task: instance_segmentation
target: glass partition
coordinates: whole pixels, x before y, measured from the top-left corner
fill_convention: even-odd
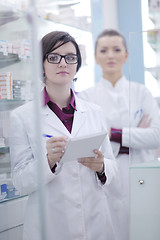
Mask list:
[[[0,217],[0,239],[23,239],[23,226],[25,219],[26,213],[32,211],[28,208],[26,209],[29,194],[39,189],[39,195],[34,199],[35,203],[34,220],[38,219],[37,221],[43,222],[43,206],[42,188],[44,181],[42,171],[42,159],[44,159],[43,150],[41,146],[42,136],[40,110],[41,99],[40,99],[42,70],[39,56],[40,50],[36,33],[37,29],[35,11],[30,11],[30,3],[34,10],[34,4],[28,1],[11,1],[1,1],[0,8],[0,29],[1,33],[0,40]],[[44,229],[45,224],[43,223],[41,229],[39,239],[44,239]],[[37,173],[41,174],[40,178]]]
[[[83,60],[83,65],[77,75],[78,81],[73,84],[73,91],[80,91],[94,84],[93,71],[93,60],[91,25],[91,14],[86,11],[90,10],[89,1],[65,1],[46,1],[2,0],[0,4],[0,104],[0,217],[0,239],[12,240],[10,239],[22,240],[23,232],[27,230],[23,226],[30,213],[30,221],[26,225],[30,231],[34,235],[34,227],[35,222],[41,226],[37,236],[33,239],[48,239],[47,234],[52,233],[52,226],[46,234],[46,226],[49,220],[47,217],[49,212],[48,203],[51,201],[46,194],[46,183],[48,183],[48,189],[53,175],[49,167],[46,152],[46,137],[42,134],[51,134],[49,130],[47,132],[45,128],[46,124],[42,117],[41,106],[44,100],[41,94],[44,86],[43,81],[43,71],[41,63],[41,52],[40,39],[49,32],[57,30],[69,32],[76,40],[80,46]],[[59,209],[59,218],[61,219],[62,210]],[[27,197],[32,193],[32,198]],[[68,220],[64,218],[60,221]],[[86,76],[88,79],[87,84],[86,82]]]
[[[0,29],[1,33],[0,40],[0,160],[0,170],[1,192],[1,202],[4,202],[20,196],[18,192],[13,187],[11,181],[11,174],[10,149],[9,134],[10,118],[10,114],[12,110],[20,106],[29,101],[33,98],[33,94],[32,89],[33,89],[31,77],[31,58],[30,27],[26,19],[25,12],[16,8],[17,7],[12,8],[9,4],[7,5],[1,3],[0,20]]]
[[[129,86],[130,116],[130,128],[129,132],[130,152],[130,240],[138,240],[143,239],[147,240],[152,239],[159,239],[160,235],[159,225],[160,215],[159,205],[160,193],[159,189],[160,163],[160,111],[159,107],[160,89],[160,56],[159,39],[160,29],[153,29],[147,31],[132,33],[130,33],[130,80]],[[137,71],[136,61],[132,61],[143,53],[144,58],[144,67],[142,67],[142,73],[144,73],[144,79],[139,79],[139,76],[143,75]],[[141,42],[143,42],[143,48],[141,48]],[[136,88],[135,83],[140,85]]]
[[[73,84],[73,88],[77,93],[94,85],[95,80],[94,77],[94,49],[92,39],[91,5],[90,0],[84,1],[86,0],[77,1],[79,0],[67,1],[56,1],[47,0],[49,1],[41,0],[37,2],[36,6],[38,18],[38,35],[39,39],[49,32],[54,30],[65,31],[71,34],[76,40],[79,45],[81,51],[82,57],[82,66],[76,75],[77,79]]]
[[[155,160],[160,157],[159,146],[160,146],[159,141],[159,124],[160,108],[159,110],[160,86],[159,71],[160,67],[159,38],[160,29],[154,29],[146,31],[137,33],[130,33],[130,54],[129,58],[130,64],[130,82],[129,86],[130,100],[130,147],[131,148],[130,155],[130,162],[134,164],[137,163],[141,163]],[[135,58],[142,54],[143,54],[144,58],[144,66],[142,69],[142,73],[137,70]],[[137,148],[138,153],[136,159],[136,163],[134,159],[135,155],[131,150]],[[134,82],[140,84],[138,90],[139,91],[135,91],[136,87]],[[138,157],[140,152],[141,150],[142,157]],[[143,150],[147,157],[143,157]],[[143,40],[143,49],[140,44]]]

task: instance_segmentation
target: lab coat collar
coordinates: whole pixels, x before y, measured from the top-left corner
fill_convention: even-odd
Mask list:
[[[88,108],[84,102],[84,100],[80,99],[75,93],[75,98],[76,108],[79,112],[83,113],[87,111],[88,109]]]
[[[84,101],[75,95],[75,99],[76,107],[77,111],[74,112],[74,118],[72,128],[72,130],[71,135],[67,129],[58,117],[52,111],[48,106],[48,105],[43,106],[41,111],[42,112],[42,116],[44,116],[45,122],[53,128],[58,130],[58,131],[62,133],[62,135],[71,136],[76,136],[81,127],[83,127],[84,122],[86,118],[88,109]]]
[[[119,90],[123,88],[124,86],[124,84],[127,80],[125,76],[122,76],[122,78],[120,78],[117,82],[114,87],[113,87],[112,83],[108,80],[102,77],[100,81],[101,84],[105,87],[112,89]]]
[[[71,135],[74,136],[76,136],[81,128],[83,128],[83,125],[86,119],[87,115],[88,107],[87,109],[86,102],[83,102],[85,101],[79,98],[75,95],[75,99],[76,107],[77,111],[74,112],[74,118],[73,122]]]
[[[82,113],[87,111],[88,109],[88,108],[84,102],[84,100],[80,99],[74,92],[75,99],[75,103],[76,109],[77,111]],[[42,114],[44,115],[46,115],[50,112],[48,111],[49,109],[48,105],[46,105],[42,107]],[[51,110],[50,110],[51,112],[53,111]]]

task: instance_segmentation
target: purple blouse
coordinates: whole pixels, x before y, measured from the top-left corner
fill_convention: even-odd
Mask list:
[[[75,97],[71,88],[71,94],[72,96],[70,101],[68,105],[61,110],[58,106],[57,104],[52,101],[51,100],[48,95],[46,91],[46,89],[45,87],[43,91],[44,97],[44,105],[48,104],[49,108],[53,111],[62,122],[64,125],[68,130],[71,134],[72,126],[73,122],[74,112],[76,110],[75,101]]]
[[[75,97],[73,92],[71,88],[71,96],[72,96],[70,101],[67,107],[65,107],[61,110],[56,103],[52,102],[47,93],[46,88],[43,89],[44,101],[44,107],[47,103],[49,107],[52,110],[62,122],[68,130],[71,133],[73,121],[74,113],[74,111],[77,111],[75,104]],[[104,172],[102,175],[101,175],[97,173],[98,177],[102,183],[103,185],[106,181],[106,177]],[[51,169],[54,174],[57,165],[55,164],[53,168]]]

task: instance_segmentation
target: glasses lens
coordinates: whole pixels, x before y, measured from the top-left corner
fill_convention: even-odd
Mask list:
[[[62,58],[65,58],[66,63],[69,64],[76,64],[78,61],[78,56],[74,54],[62,55],[51,53],[47,55],[47,59],[49,63],[55,64],[59,64]]]
[[[53,63],[54,64],[59,63],[61,56],[57,54],[48,54],[47,58],[49,63]]]
[[[65,57],[66,63],[70,64],[74,64],[78,62],[78,56],[76,55],[70,54],[72,55],[66,55]]]

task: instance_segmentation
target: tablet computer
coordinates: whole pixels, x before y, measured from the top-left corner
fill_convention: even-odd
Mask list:
[[[93,134],[80,137],[71,138],[68,142],[65,152],[63,156],[60,161],[62,163],[73,161],[77,160],[78,158],[89,157],[94,157],[95,155],[93,151],[95,149],[99,149],[102,144],[104,140],[107,135],[107,132],[105,131],[101,132],[100,132]]]

